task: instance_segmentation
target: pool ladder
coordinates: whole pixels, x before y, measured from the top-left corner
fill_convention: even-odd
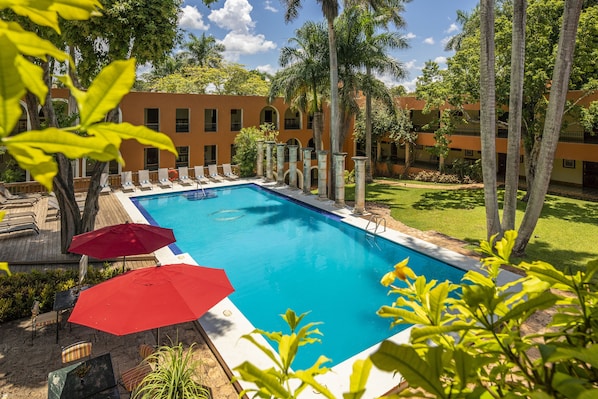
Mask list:
[[[380,232],[385,232],[386,230],[386,219],[382,217],[380,217],[376,215],[372,215],[369,219],[368,223],[366,226],[366,231],[368,234],[375,235],[380,231],[377,230],[381,227],[384,229]],[[374,224],[373,230],[370,230],[369,225]]]

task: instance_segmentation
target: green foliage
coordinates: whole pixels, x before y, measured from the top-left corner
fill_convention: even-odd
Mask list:
[[[133,129],[129,126],[103,122],[106,113],[115,108],[134,83],[135,75],[135,60],[113,62],[100,73],[85,92],[76,89],[67,75],[60,80],[70,88],[78,104],[80,121],[78,125],[66,128],[48,128],[41,131],[30,131],[10,136],[21,114],[20,101],[27,91],[33,93],[43,105],[49,89],[44,82],[42,68],[28,59],[35,58],[46,60],[48,56],[60,61],[73,63],[68,55],[49,42],[22,28],[18,23],[0,20],[0,46],[3,50],[0,54],[0,141],[23,169],[29,170],[34,178],[50,190],[58,168],[52,154],[61,153],[72,159],[86,157],[102,161],[116,160],[123,162],[118,149],[122,139],[134,138],[143,143],[176,153],[173,143],[167,136],[143,127]],[[87,19],[97,14],[102,5],[96,0],[83,0],[76,3],[69,4],[56,1],[31,2],[24,6],[14,6],[9,2],[8,7],[17,14],[28,17],[34,23],[50,27],[59,33],[58,16],[68,19]]]
[[[588,108],[581,108],[580,122],[581,124],[587,132],[593,132],[598,130],[598,101],[593,101]]]
[[[321,323],[309,323],[299,329],[301,322],[307,313],[297,316],[290,308],[282,317],[288,324],[290,331],[288,335],[281,332],[268,332],[258,329],[254,330],[252,334],[244,335],[243,338],[248,340],[270,358],[273,363],[274,367],[262,371],[250,362],[246,361],[233,369],[241,375],[238,379],[254,384],[256,388],[246,388],[241,394],[255,393],[255,397],[266,398],[297,398],[306,388],[310,387],[328,398],[334,398],[327,388],[316,381],[314,377],[326,373],[329,369],[321,366],[330,360],[321,355],[314,364],[306,370],[292,370],[292,365],[300,346],[320,342],[319,338],[313,337],[322,334],[315,326]],[[263,340],[256,339],[255,334],[268,338],[277,345],[278,353],[273,353]]]
[[[10,276],[0,272],[0,322],[4,322],[30,316],[34,300],[40,300],[40,310],[43,312],[52,310],[55,293],[74,287],[78,279],[78,270],[72,269],[65,270],[60,269],[41,272],[36,270],[26,273],[14,273]],[[116,268],[97,268],[89,267],[85,280],[86,284],[93,285],[111,278],[120,273]]]
[[[482,173],[481,159],[478,159],[471,163],[463,159],[459,158],[454,160],[450,168],[450,172],[458,176],[462,182],[480,182],[483,180]]]
[[[382,139],[388,137],[396,143],[414,143],[417,138],[417,133],[413,131],[411,121],[409,117],[409,111],[401,109],[390,109],[384,104],[376,100],[373,105],[372,118],[372,140],[377,141]],[[365,142],[365,130],[366,118],[365,113],[362,109],[357,115],[355,123],[353,137],[359,142]]]
[[[175,346],[162,346],[146,359],[150,364],[154,364],[154,370],[145,377],[140,385],[133,393],[132,398],[157,399],[185,398],[192,399],[211,399],[210,391],[206,387],[202,385],[201,360],[193,358],[194,342],[188,349],[184,350],[182,342]]]
[[[508,262],[516,237],[516,232],[509,230],[501,240],[482,242],[480,251],[484,254],[483,271],[468,271],[459,287],[447,282],[427,281],[424,276],[413,277],[403,274],[404,285],[391,287],[390,293],[399,296],[391,306],[383,306],[378,312],[380,316],[392,318],[394,324],[414,324],[409,344],[397,344],[387,341],[370,357],[375,366],[383,370],[398,372],[409,382],[410,395],[423,392],[442,398],[506,396],[523,397],[590,398],[598,387],[598,365],[595,346],[598,340],[598,314],[595,310],[598,302],[597,283],[598,261],[591,262],[585,270],[572,275],[565,274],[544,262],[522,263],[516,266]],[[552,316],[545,330],[525,330],[524,325],[536,312],[552,308]],[[506,264],[519,268],[527,275],[515,281],[499,284],[501,267]],[[387,274],[382,283],[391,284]]]
[[[279,132],[275,130],[273,124],[264,124],[259,127],[252,127],[242,128],[235,138],[234,144],[235,146],[235,155],[233,158],[233,162],[239,166],[241,177],[250,177],[255,175],[255,171],[257,160],[257,141],[261,140],[266,141],[275,141],[278,136]]]
[[[23,171],[19,168],[16,162],[13,158],[9,158],[7,161],[3,162],[0,166],[0,181],[5,182],[13,182],[22,181],[24,177]]]

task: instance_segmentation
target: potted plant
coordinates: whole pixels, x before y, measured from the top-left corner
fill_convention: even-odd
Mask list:
[[[200,372],[201,360],[193,358],[193,351],[195,343],[185,350],[180,342],[177,346],[162,346],[145,360],[154,365],[153,370],[145,377],[140,385],[133,393],[132,399],[188,398],[212,399],[212,394],[211,389],[202,383],[202,376]]]

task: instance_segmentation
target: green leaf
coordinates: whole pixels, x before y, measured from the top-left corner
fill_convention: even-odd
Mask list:
[[[563,273],[557,270],[551,265],[547,263],[543,262],[535,262],[531,264],[527,270],[527,274],[536,277],[553,285],[561,284],[567,288],[573,288],[574,285],[570,278]]]
[[[553,378],[552,383],[552,387],[557,391],[562,394],[567,398],[576,398],[587,389],[583,386],[588,382],[565,373],[560,372],[556,372]]]
[[[65,61],[69,59],[68,55],[54,46],[50,41],[41,38],[34,33],[23,30],[21,26],[14,22],[8,22],[0,21],[0,34],[4,34],[17,48],[20,53],[45,60],[46,60],[48,55],[60,61]]]
[[[353,371],[350,377],[350,391],[347,393],[343,393],[343,399],[359,399],[363,396],[368,378],[372,367],[372,363],[370,359],[366,358],[354,362],[352,367]]]
[[[18,55],[15,46],[4,36],[0,35],[0,70],[0,100],[0,138],[9,135],[20,118],[21,110],[19,103],[26,91],[23,83],[15,68],[15,62]]]
[[[97,16],[101,15],[99,11],[103,6],[99,0],[54,0],[50,9],[55,11],[63,18],[69,20],[84,20],[88,19],[92,16]]]
[[[61,153],[71,159],[75,159],[84,157],[91,153],[105,153],[104,160],[117,159],[120,155],[117,147],[108,141],[102,136],[93,136],[85,137],[56,128],[51,127],[40,131],[30,131],[21,133],[4,139],[5,144],[11,152],[17,147],[30,147],[37,148],[44,151],[49,154],[54,153]]]
[[[90,126],[87,130],[88,134],[96,136],[104,136],[106,140],[117,146],[119,145],[114,140],[114,134],[122,139],[135,139],[140,143],[146,145],[150,145],[162,150],[166,150],[176,155],[178,155],[175,147],[171,139],[166,135],[162,133],[156,132],[144,126],[135,126],[129,123],[122,123],[118,124],[114,123],[100,123]]]
[[[17,146],[13,148],[9,148],[9,151],[18,163],[21,168],[29,170],[33,178],[45,187],[50,191],[52,190],[52,182],[54,177],[58,171],[58,167],[53,157],[47,154],[43,151],[39,149],[25,146]]]
[[[249,362],[246,361],[233,369],[238,372],[243,380],[254,383],[259,387],[264,388],[272,396],[283,399],[291,398],[292,396],[280,383],[278,379],[274,374],[267,371],[263,371],[258,368]]]
[[[434,374],[436,369],[432,367],[423,360],[412,347],[405,345],[398,345],[389,341],[383,341],[379,348],[371,357],[373,364],[381,370],[394,372],[397,371],[408,381],[410,386],[415,387],[420,387],[438,397],[445,399],[446,395],[439,380],[439,376]],[[441,350],[443,348],[437,347]]]
[[[25,58],[19,55],[16,60],[16,65],[22,81],[24,84],[27,90],[34,94],[43,103],[49,89],[48,88],[44,81],[42,68],[30,62]]]
[[[396,318],[397,320],[393,322],[393,325],[398,324],[416,324],[429,325],[430,322],[428,318],[420,317],[413,312],[402,308],[397,308],[389,306],[382,306],[377,312],[378,316],[388,318]]]
[[[587,363],[598,370],[598,344],[583,348],[575,348],[571,349],[565,348],[558,348],[547,357],[547,362],[568,361],[573,358],[585,363]]]
[[[448,325],[434,326],[416,327],[412,328],[411,333],[411,340],[414,342],[420,342],[428,340],[436,337],[454,332],[460,332],[469,330],[473,328],[471,325],[460,322],[455,322]]]
[[[527,313],[528,316],[536,311],[546,309],[554,305],[557,301],[560,298],[549,291],[546,291],[515,306],[503,316],[495,322],[495,325],[499,325],[513,319],[518,319]]]

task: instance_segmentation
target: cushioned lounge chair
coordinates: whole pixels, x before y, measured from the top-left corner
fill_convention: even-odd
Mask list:
[[[230,180],[234,180],[239,178],[239,176],[234,173],[233,173],[231,164],[226,163],[228,164],[222,164],[223,173],[224,177],[230,179]]]
[[[217,169],[217,165],[213,164],[212,165],[208,165],[209,174],[209,178],[213,179],[213,180],[221,182],[225,180],[223,176],[219,174]]]
[[[6,209],[33,206],[38,200],[34,198],[29,198],[9,199],[4,196],[5,195],[0,194],[0,207]]]
[[[173,187],[173,183],[169,180],[169,176],[168,169],[166,168],[160,168],[158,171],[158,185],[162,188],[171,188]]]
[[[179,179],[179,183],[182,185],[188,186],[193,184],[193,181],[189,178],[189,174],[188,167],[179,167],[178,169]]]
[[[140,187],[142,190],[147,189],[153,189],[153,184],[151,183],[148,170],[139,170],[138,174]]]
[[[125,172],[121,172],[121,183],[122,191],[125,192],[135,191],[135,186],[133,183],[132,176],[132,172],[130,171],[123,171]]]
[[[62,359],[62,363],[69,363],[86,357],[91,359],[92,351],[92,343],[88,341],[82,341],[70,345],[66,347],[62,348],[61,355]]]
[[[16,232],[34,232],[39,235],[39,228],[35,222],[10,222],[2,221],[0,224],[0,234],[8,234]]]
[[[100,194],[107,194],[111,192],[112,191],[108,181],[108,177],[109,177],[107,173],[102,173],[100,181],[100,185],[101,189]]]
[[[28,194],[14,194],[9,191],[3,184],[0,184],[0,194],[7,198],[8,200],[27,199],[33,199],[38,200],[41,198],[41,194],[34,193]]]
[[[201,184],[205,184],[211,182],[206,178],[204,170],[205,169],[203,165],[200,166],[196,166],[194,167],[195,175],[195,180]]]

